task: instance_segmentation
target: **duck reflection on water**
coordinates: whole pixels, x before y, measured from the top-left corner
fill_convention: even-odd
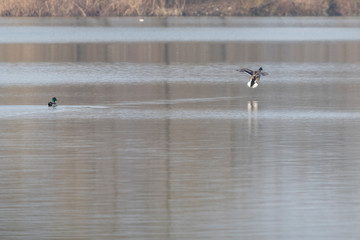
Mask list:
[[[247,105],[248,111],[248,128],[249,134],[253,133],[254,130],[256,132],[258,124],[257,119],[258,105],[258,101],[249,100]]]

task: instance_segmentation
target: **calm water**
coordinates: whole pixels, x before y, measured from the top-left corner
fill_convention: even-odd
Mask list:
[[[359,239],[360,233],[360,18],[258,18],[148,18],[141,24],[136,18],[30,19],[0,18],[0,166],[0,239],[97,239],[235,239]],[[234,71],[241,66],[255,69],[261,66],[271,75],[262,78],[258,88],[252,90],[246,86],[248,76]],[[46,105],[53,95],[59,99],[59,106],[50,110]]]

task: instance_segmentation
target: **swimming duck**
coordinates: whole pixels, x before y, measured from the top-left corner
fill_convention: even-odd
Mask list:
[[[48,102],[48,107],[56,107],[57,106],[56,101],[57,101],[56,97],[53,97],[51,102]]]
[[[266,72],[262,72],[263,68],[261,66],[258,70],[254,71],[247,68],[237,69],[237,71],[242,72],[244,72],[250,75],[250,77],[248,83],[247,82],[248,87],[252,88],[256,88],[258,85],[259,80],[261,75],[265,76],[269,74]]]

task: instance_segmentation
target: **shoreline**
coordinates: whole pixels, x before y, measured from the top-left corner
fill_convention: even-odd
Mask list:
[[[72,1],[50,0],[4,0],[2,5],[0,5],[0,17],[110,17],[133,16],[145,17],[154,16],[219,16],[223,17],[230,16],[272,16],[276,17],[285,16],[319,16],[323,17],[330,16],[360,16],[360,2],[357,0],[347,0],[346,2],[339,0],[315,0],[311,1],[303,0],[296,0],[292,1],[284,0],[278,0],[274,1],[268,0],[257,1],[249,0],[241,0],[237,1],[227,0],[177,0],[173,1],[161,0],[124,0],[120,1],[114,0],[92,0],[86,1],[76,0]]]

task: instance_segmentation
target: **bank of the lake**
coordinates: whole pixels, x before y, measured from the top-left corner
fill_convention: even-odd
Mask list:
[[[259,1],[247,0],[240,0],[236,1],[228,0],[128,0],[75,0],[71,1],[67,0],[3,0],[0,6],[0,16],[33,17],[71,17],[100,16],[104,17],[117,16],[359,16],[360,10],[360,0],[315,0],[311,1],[305,0],[263,0]]]

